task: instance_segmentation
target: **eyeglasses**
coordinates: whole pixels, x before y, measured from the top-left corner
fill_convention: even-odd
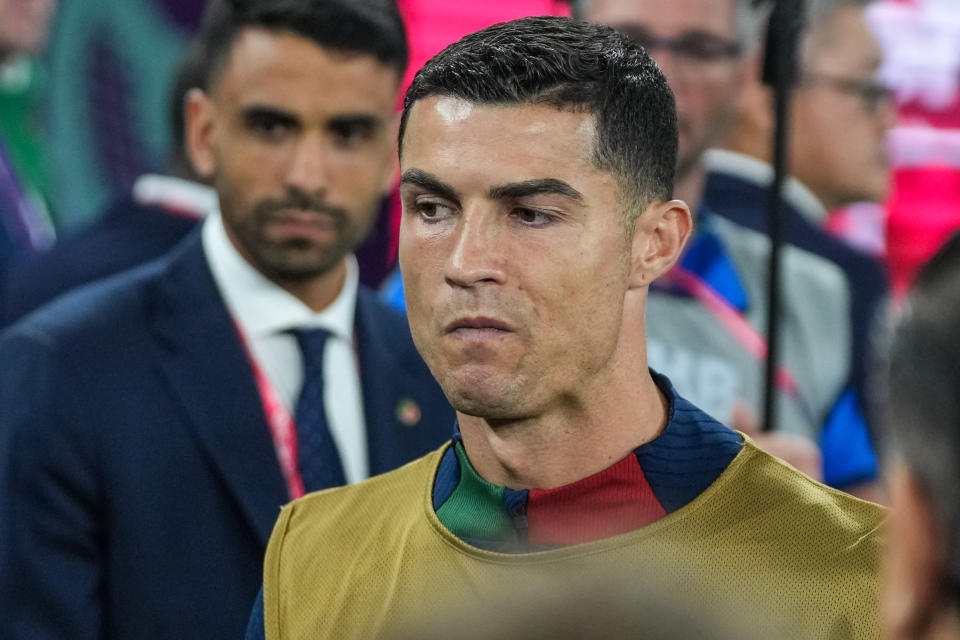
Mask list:
[[[641,27],[630,25],[618,25],[617,29],[649,52],[658,49],[667,49],[679,59],[691,62],[709,62],[736,59],[743,53],[743,45],[736,40],[728,39],[702,32],[691,32],[672,37],[661,37],[654,34]]]
[[[860,99],[865,109],[870,112],[876,112],[883,105],[887,105],[893,102],[895,94],[890,87],[871,79],[856,79],[820,74],[806,74],[803,79],[804,84],[824,86],[833,90],[855,95]]]

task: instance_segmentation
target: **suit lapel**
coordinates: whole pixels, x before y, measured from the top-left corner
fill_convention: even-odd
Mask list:
[[[266,545],[280,507],[289,499],[279,467],[250,364],[231,317],[223,303],[204,256],[199,233],[194,233],[173,255],[164,276],[157,283],[157,290],[149,298],[156,304],[149,314],[165,355],[159,359],[161,372],[169,383],[173,394],[184,410],[199,442],[261,542]]]
[[[384,343],[383,328],[374,314],[372,294],[362,288],[358,291],[356,319],[359,367],[361,378],[368,445],[369,472],[373,475],[399,467],[405,459],[396,419],[397,389],[398,380],[403,374],[403,369],[395,360],[396,349]]]

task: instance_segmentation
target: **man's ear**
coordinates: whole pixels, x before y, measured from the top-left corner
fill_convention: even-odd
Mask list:
[[[687,204],[679,200],[652,203],[637,219],[632,241],[633,261],[630,286],[634,288],[645,287],[671,269],[678,260],[692,231],[692,217]]]
[[[211,180],[217,166],[216,158],[213,147],[214,119],[215,106],[205,92],[195,87],[187,93],[184,99],[184,113],[186,129],[186,139],[187,151],[197,174],[206,180]]]
[[[891,638],[908,638],[925,637],[928,631],[937,624],[945,606],[944,595],[941,591],[945,555],[942,535],[929,497],[908,467],[898,462],[887,478],[891,500],[891,513],[885,571],[884,619]]]
[[[387,134],[391,143],[388,150],[389,158],[381,186],[382,193],[386,197],[392,195],[397,185],[399,178],[399,159],[397,142],[401,112],[397,111],[393,116],[388,124],[388,130]]]

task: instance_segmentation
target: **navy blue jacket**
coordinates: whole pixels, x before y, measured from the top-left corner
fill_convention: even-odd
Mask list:
[[[91,226],[60,240],[46,252],[28,254],[10,262],[3,276],[4,281],[0,298],[0,327],[7,326],[61,294],[71,289],[161,257],[186,237],[197,224],[197,220],[188,216],[172,214],[161,206],[140,204],[130,195],[113,202],[106,213]]]
[[[261,582],[262,556],[277,514],[288,498],[248,359],[206,263],[199,234],[194,234],[164,259],[73,292],[13,325],[0,341],[0,639],[235,639],[241,637]],[[383,473],[434,449],[451,436],[455,415],[413,347],[406,320],[361,287],[356,310],[356,338],[363,390],[370,473]],[[414,402],[423,415],[415,426],[403,425],[397,409]]]

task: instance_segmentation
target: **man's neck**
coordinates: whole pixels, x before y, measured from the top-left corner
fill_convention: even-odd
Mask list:
[[[608,468],[625,457],[637,447],[656,438],[666,426],[668,402],[654,382],[645,364],[642,373],[610,381],[600,393],[583,393],[582,400],[528,419],[493,423],[483,418],[457,413],[464,446],[471,463],[481,477],[494,484],[519,489],[549,489],[570,484]]]
[[[347,269],[345,259],[341,259],[336,265],[321,275],[307,281],[282,281],[272,280],[276,284],[298,299],[315,312],[321,311],[329,306],[337,297],[343,288],[346,279]]]
[[[251,255],[235,237],[228,226],[224,223],[224,229],[232,246],[244,261],[259,272],[274,284],[294,296],[314,312],[322,311],[334,301],[342,290],[346,280],[347,270],[346,260],[342,258],[333,266],[323,273],[308,279],[277,278],[261,269]]]

